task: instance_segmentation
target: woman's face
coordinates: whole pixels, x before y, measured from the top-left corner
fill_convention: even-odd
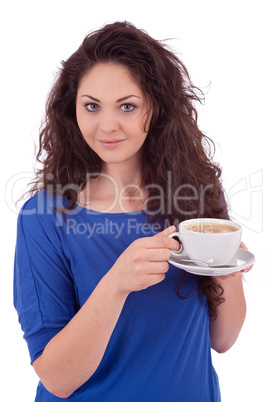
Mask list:
[[[126,67],[120,64],[108,63],[106,64],[98,64],[91,69],[83,78],[78,88],[76,104],[76,113],[78,126],[88,145],[95,151],[105,164],[133,161],[138,158],[138,154],[146,138],[147,134],[144,130],[144,124],[146,121],[146,132],[149,126],[149,118],[147,121],[147,114],[149,110],[149,106],[141,89]]]

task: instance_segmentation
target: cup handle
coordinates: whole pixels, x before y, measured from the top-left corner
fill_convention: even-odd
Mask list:
[[[174,238],[178,241],[180,245],[180,249],[178,250],[171,250],[171,257],[178,256],[180,256],[183,252],[184,248],[183,245],[179,232],[175,232],[171,233],[168,237],[170,237]]]

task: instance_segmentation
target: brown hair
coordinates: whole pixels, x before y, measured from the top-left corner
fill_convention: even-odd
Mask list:
[[[227,218],[227,212],[220,180],[221,168],[212,161],[213,142],[200,131],[197,124],[197,111],[194,105],[196,101],[201,102],[201,92],[193,86],[186,68],[176,55],[163,43],[152,38],[144,31],[127,22],[115,22],[89,34],[78,49],[62,66],[47,101],[45,119],[41,127],[40,139],[37,160],[42,163],[42,168],[38,169],[31,193],[53,186],[55,192],[59,192],[69,200],[68,209],[72,209],[77,205],[78,193],[85,187],[88,173],[101,173],[101,161],[97,154],[87,145],[78,127],[76,119],[76,99],[79,83],[86,73],[96,64],[111,62],[125,65],[136,79],[149,101],[152,116],[147,137],[143,146],[142,172],[144,186],[154,183],[149,189],[149,201],[156,197],[157,186],[166,189],[161,211],[166,223],[170,224],[196,217],[206,217]],[[200,285],[208,300],[211,317],[216,318],[216,307],[225,300],[222,297],[223,290],[212,277],[200,277]],[[148,207],[152,206],[154,201],[150,201]]]

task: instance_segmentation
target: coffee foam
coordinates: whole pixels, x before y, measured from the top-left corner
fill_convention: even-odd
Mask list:
[[[228,224],[213,222],[203,222],[199,223],[195,223],[185,226],[184,225],[184,229],[200,233],[229,233],[234,232],[238,230],[235,226]]]

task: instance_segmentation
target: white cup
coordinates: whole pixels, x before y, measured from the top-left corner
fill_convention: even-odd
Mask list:
[[[182,221],[179,225],[179,231],[169,235],[169,237],[177,237],[181,246],[178,251],[172,250],[171,253],[171,257],[176,259],[185,257],[185,253],[189,259],[203,261],[210,265],[223,265],[228,264],[235,255],[241,242],[242,230],[239,224],[229,220],[209,218],[200,218]]]

